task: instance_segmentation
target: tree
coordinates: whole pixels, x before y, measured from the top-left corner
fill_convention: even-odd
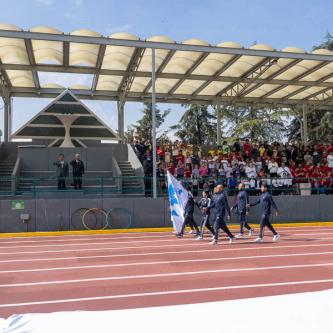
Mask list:
[[[319,108],[317,107],[312,109],[308,116],[307,122],[308,124],[308,139],[311,141],[325,141],[331,137],[333,137],[333,114],[332,116],[333,109],[329,107],[323,107]],[[299,140],[301,137],[301,129],[302,111],[298,109],[298,116],[291,123],[288,129],[288,138],[292,140],[295,139]],[[313,50],[320,49],[327,49],[333,52],[333,36],[329,33],[327,33],[322,43],[313,47]]]
[[[212,111],[206,106],[194,105],[193,104],[189,105],[181,105],[187,109],[181,118],[178,124],[170,127],[170,129],[175,131],[175,135],[185,142],[191,144],[203,144],[216,143],[216,118]]]
[[[141,119],[137,121],[137,123],[128,128],[128,132],[130,131],[133,138],[133,133],[135,129],[140,135],[140,137],[146,140],[152,141],[152,103],[144,103],[144,107],[142,111],[143,115]],[[157,129],[162,125],[170,111],[169,109],[167,110],[161,111],[160,109],[156,108],[156,127]]]
[[[227,125],[226,134],[233,137],[244,137],[252,139],[250,140],[269,141],[277,141],[282,140],[286,132],[287,128],[285,124],[289,115],[277,108],[263,108],[251,106],[229,106],[224,108],[223,113],[223,118]]]

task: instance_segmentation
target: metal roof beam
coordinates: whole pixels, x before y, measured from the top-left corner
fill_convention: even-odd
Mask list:
[[[221,78],[221,74],[234,64],[241,56],[240,55],[236,55],[227,62],[216,72],[215,72],[213,76],[209,78],[209,79],[193,92],[193,95],[197,95],[211,83],[220,78]],[[231,81],[226,81],[229,82]]]
[[[248,94],[261,87],[262,85],[267,84],[281,84],[279,83],[272,83],[271,80],[272,80],[285,72],[289,69],[294,66],[298,63],[302,61],[303,60],[297,59],[292,61],[291,62],[282,68],[281,68],[276,72],[264,79],[262,83],[258,83],[253,87],[244,91],[244,92],[239,95],[242,96],[243,96]],[[280,80],[275,80],[278,81]]]
[[[185,74],[184,76],[185,77],[181,79],[169,90],[169,94],[173,94],[184,82],[186,80],[190,78],[190,76],[197,67],[206,59],[209,54],[210,53],[204,53],[199,56],[199,57],[195,62],[188,70]]]
[[[99,73],[101,69],[105,53],[106,47],[105,45],[101,45],[99,51],[96,63],[96,72],[94,75],[93,81],[92,84],[92,91],[95,91],[98,83],[99,75],[100,75]]]
[[[216,98],[224,95],[228,95],[228,92],[231,92],[232,97],[234,92],[237,94],[243,91],[249,85],[245,83],[243,86],[243,82],[239,81],[243,78],[247,78],[248,76],[252,76],[255,78],[257,78],[269,68],[278,61],[276,60],[278,59],[265,58],[257,64],[255,65],[249,70],[242,75],[241,76],[237,82],[231,84],[224,88],[216,94]]]
[[[145,50],[141,48],[136,48],[129,63],[126,71],[126,75],[124,75],[121,82],[119,86],[118,92],[120,92],[119,103],[120,101],[120,106],[123,106],[125,102],[127,93],[130,91],[133,82],[135,77],[135,74],[140,64]]]
[[[69,66],[69,42],[65,42],[67,41],[63,42],[63,64],[64,68],[68,68]]]
[[[35,87],[38,89],[40,88],[40,83],[37,71],[33,68],[36,63],[34,54],[31,40],[29,39],[25,39],[24,41],[30,65],[32,66],[32,70],[31,70]]]
[[[156,94],[157,101],[168,103],[179,103],[179,104],[187,102],[200,103],[212,104],[216,102],[215,96],[205,95],[201,95],[195,96],[187,94],[172,94],[174,95],[158,93],[160,94]],[[15,87],[11,94],[14,97],[55,97],[64,91],[63,89],[53,88],[40,88],[42,89],[27,88],[16,90]],[[269,99],[255,98],[249,98],[245,97],[241,98],[236,101],[231,97],[227,96],[223,96],[218,99],[222,102],[249,103],[273,104],[275,105],[280,104],[286,106],[295,105],[301,102],[298,100],[288,100],[268,98]],[[72,92],[76,96],[81,99],[113,100],[116,101],[119,99],[119,93],[115,92],[101,91],[93,92],[89,90],[73,89]],[[145,94],[137,92],[129,92],[126,98],[129,101],[133,101],[142,102],[147,100],[151,100],[151,93]],[[311,101],[307,101],[309,104],[320,103],[312,100]]]
[[[201,75],[191,74],[187,79],[206,81],[203,85],[197,89],[197,91],[202,90],[211,83],[215,81],[220,82],[231,82],[229,83],[238,82],[250,83],[267,84],[293,85],[313,87],[314,86],[329,87],[333,86],[333,82],[323,82],[330,78],[333,74],[331,74],[323,79],[314,82],[298,80],[299,81],[290,80],[272,79],[252,78],[241,78],[225,76],[217,76],[213,77],[208,75]],[[26,70],[30,71],[34,70],[38,72],[50,72],[63,73],[103,75],[123,76],[127,74],[127,71],[121,70],[96,69],[95,67],[81,66],[71,66],[67,68],[57,65],[43,65],[39,64],[34,66],[29,65],[7,64],[0,64],[0,70]],[[163,73],[159,70],[156,75],[157,78],[175,79],[180,80],[186,78],[185,74],[169,73]],[[151,78],[151,72],[146,72],[140,71],[135,74],[136,77],[144,77]],[[148,90],[146,92],[151,88],[147,84]]]
[[[79,36],[64,34],[54,34],[24,31],[0,30],[0,37],[11,38],[31,39],[36,40],[57,41],[92,44],[103,45],[109,45],[133,47],[148,48],[201,52],[207,52],[223,54],[242,55],[265,57],[278,58],[301,59],[306,60],[333,61],[333,55],[327,55],[307,53],[302,53],[278,51],[258,50],[253,49],[235,48],[212,46],[193,45],[177,43],[170,43],[136,40],[128,40],[103,37]]]
[[[294,82],[298,81],[314,72],[327,65],[330,63],[325,61],[318,64],[313,67],[312,68],[297,76],[294,79],[290,80],[289,86],[290,85],[294,85]],[[270,96],[271,94],[276,92],[288,86],[286,85],[281,85],[283,86],[279,87],[276,88],[264,95],[266,97]],[[298,90],[295,92],[291,94],[294,94],[290,96],[292,96],[296,95],[299,92],[301,92],[306,89],[302,88]],[[285,98],[287,98],[288,95],[284,97]],[[314,85],[315,84],[311,85],[314,86]]]
[[[156,72],[156,78],[159,78],[160,76],[160,75],[167,65],[175,53],[177,51],[173,50],[170,50],[167,55],[164,59],[159,67]],[[150,89],[152,85],[152,80],[150,80],[146,87],[145,86],[144,93],[147,93]],[[137,75],[138,77],[138,72]],[[150,75],[151,77],[151,74]]]

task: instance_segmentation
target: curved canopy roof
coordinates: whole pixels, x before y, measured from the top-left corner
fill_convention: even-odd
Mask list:
[[[329,105],[333,102],[333,52],[321,49],[308,53],[296,47],[288,47],[279,52],[267,44],[258,44],[246,49],[236,42],[224,42],[212,47],[208,42],[198,39],[191,39],[178,43],[168,37],[156,36],[141,40],[136,36],[128,33],[116,33],[106,38],[97,32],[83,29],[66,34],[56,29],[48,27],[35,27],[26,32],[10,24],[0,24],[0,73],[4,88],[13,96],[54,97],[69,87],[77,97],[84,98],[125,101],[143,101],[151,99],[152,49],[155,49],[156,75],[156,98],[158,102],[215,104],[221,102],[292,104],[317,103]],[[66,73],[94,75],[89,86],[82,78],[82,83],[67,87],[63,87],[55,82],[40,82],[40,72]]]

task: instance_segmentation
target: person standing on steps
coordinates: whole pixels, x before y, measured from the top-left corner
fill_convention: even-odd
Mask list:
[[[75,190],[79,189],[80,191],[82,188],[82,176],[85,172],[84,165],[83,161],[80,158],[80,154],[76,153],[75,156],[74,160],[71,161],[70,164],[72,166],[73,182],[73,183]]]
[[[63,155],[62,153],[58,155],[58,157],[57,161],[52,164],[57,167],[56,172],[57,180],[58,190],[66,190],[66,177],[68,177],[69,172],[69,168],[68,164],[65,160],[64,157],[64,153]]]

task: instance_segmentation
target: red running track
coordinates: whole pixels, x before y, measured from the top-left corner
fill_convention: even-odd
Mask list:
[[[132,234],[59,236],[0,239],[0,316],[5,318],[15,313],[42,312],[80,310],[105,310],[207,302],[310,291],[316,291],[333,288],[333,227],[289,227],[280,229],[281,239],[278,243],[272,243],[269,234],[265,243],[259,244],[253,243],[253,238],[240,239],[229,245],[225,237],[217,246],[208,245],[209,237],[202,241],[197,241],[189,235],[182,239],[177,239],[169,232]]]

